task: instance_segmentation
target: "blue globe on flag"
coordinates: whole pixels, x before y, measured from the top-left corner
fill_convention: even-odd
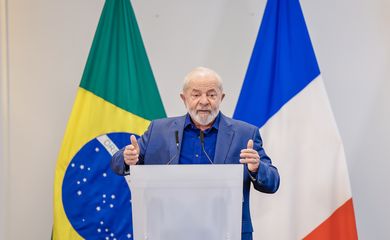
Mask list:
[[[62,199],[65,212],[74,229],[85,239],[132,239],[131,193],[128,185],[124,177],[116,175],[110,168],[110,161],[113,154],[118,150],[130,143],[130,134],[121,132],[102,135],[90,141],[81,148],[73,158],[67,167],[62,186]]]

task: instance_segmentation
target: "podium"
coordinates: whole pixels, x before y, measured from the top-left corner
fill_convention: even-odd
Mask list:
[[[130,175],[125,176],[131,191],[131,195],[133,226],[133,236],[135,240],[241,240],[242,207],[243,197],[243,165],[239,164],[231,165],[138,165],[130,167]]]

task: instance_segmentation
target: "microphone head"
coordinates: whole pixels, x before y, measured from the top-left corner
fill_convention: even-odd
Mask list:
[[[211,164],[214,164],[212,160],[210,158],[205,149],[204,144],[204,132],[200,130],[200,134],[199,136],[201,143],[202,150],[207,158]]]
[[[179,131],[176,130],[175,133],[176,149],[177,150],[175,154],[167,163],[168,166],[176,157],[179,153]]]

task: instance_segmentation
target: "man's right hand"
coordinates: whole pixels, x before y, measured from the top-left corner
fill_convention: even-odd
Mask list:
[[[131,134],[130,138],[131,144],[126,146],[124,151],[123,154],[124,158],[124,162],[128,165],[133,165],[137,164],[140,150],[139,147],[138,143],[135,136]]]

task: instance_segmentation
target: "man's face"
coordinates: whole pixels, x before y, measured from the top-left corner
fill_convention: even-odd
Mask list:
[[[212,75],[207,75],[203,76],[194,76],[192,77],[183,93],[180,95],[193,121],[198,125],[205,126],[210,125],[218,114],[219,110],[219,106],[223,99],[224,95],[220,89],[218,84],[218,80]]]

